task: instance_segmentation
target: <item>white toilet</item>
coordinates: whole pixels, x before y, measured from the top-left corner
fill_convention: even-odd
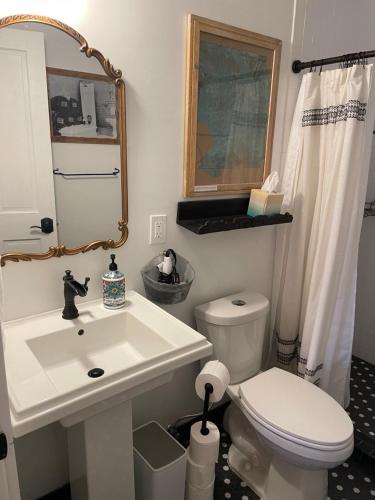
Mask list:
[[[263,500],[325,500],[327,496],[328,470],[344,462],[353,452],[353,427],[350,419],[343,408],[330,396],[314,385],[286,371],[276,368],[260,371],[269,305],[268,299],[258,293],[245,291],[195,307],[195,314],[198,330],[208,338],[213,345],[214,351],[213,359],[221,360],[228,368],[231,378],[227,392],[232,400],[224,418],[224,425],[233,441],[228,453],[228,464]]]

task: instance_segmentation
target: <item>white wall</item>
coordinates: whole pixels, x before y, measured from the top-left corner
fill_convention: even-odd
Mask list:
[[[284,124],[285,115],[289,119],[294,102],[293,92],[286,109],[291,60],[290,45],[293,21],[293,0],[164,0],[108,0],[104,8],[101,0],[89,0],[86,14],[74,27],[84,35],[92,46],[99,48],[114,65],[122,69],[127,85],[128,172],[129,176],[129,241],[117,252],[119,267],[125,272],[128,288],[143,292],[139,270],[146,262],[164,247],[173,247],[191,262],[196,271],[196,278],[187,301],[179,305],[167,307],[170,312],[189,324],[193,324],[192,310],[195,305],[248,287],[270,296],[273,262],[274,228],[268,227],[198,236],[175,225],[177,201],[182,200],[185,39],[186,16],[189,12],[282,39],[283,45],[273,157],[273,168],[278,169],[284,153],[283,141],[289,127]],[[110,253],[100,250],[89,254],[40,262],[9,264],[4,268],[6,318],[11,319],[63,306],[62,277],[65,269],[72,269],[76,278],[91,277],[88,300],[101,297],[100,278],[108,263]],[[19,440],[16,445],[20,464],[20,477],[25,499],[33,498],[67,481],[65,442],[56,424]],[[195,364],[178,371],[173,382],[134,401],[134,423],[139,424],[153,418],[166,424],[187,413],[197,410],[201,405],[194,393],[194,379],[199,366]],[[155,213],[165,213],[168,217],[168,242],[162,246],[148,246],[149,215]],[[33,448],[39,450],[30,463],[25,459]],[[46,464],[44,457],[57,453],[59,458]]]
[[[373,27],[375,16],[375,3],[371,0],[363,0],[359,2],[352,0],[307,0],[307,7],[303,49],[302,53],[304,60],[316,59],[353,52],[369,50],[375,50],[375,33]],[[363,221],[359,251],[355,334],[353,349],[354,354],[375,364],[375,318],[374,295],[375,271],[375,218],[369,218]],[[375,199],[375,150],[373,149],[369,178],[367,197],[368,201]]]

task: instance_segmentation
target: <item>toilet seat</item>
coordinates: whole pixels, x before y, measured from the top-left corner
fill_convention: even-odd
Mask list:
[[[283,440],[305,447],[323,451],[336,451],[345,450],[352,445],[353,437],[353,424],[344,410],[336,401],[323,391],[305,380],[278,368],[272,368],[238,385],[238,394],[245,411],[256,422],[259,432],[263,429],[265,434],[274,434]]]

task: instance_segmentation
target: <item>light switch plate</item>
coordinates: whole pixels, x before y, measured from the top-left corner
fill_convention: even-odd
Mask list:
[[[167,215],[150,215],[150,227],[149,244],[160,244],[166,242],[166,235]]]

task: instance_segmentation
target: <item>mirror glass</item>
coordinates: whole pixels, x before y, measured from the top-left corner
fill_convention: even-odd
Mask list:
[[[0,148],[0,254],[12,252],[44,253],[52,246],[63,245],[70,249],[98,240],[120,240],[118,223],[122,218],[121,156],[119,136],[121,129],[118,104],[119,91],[114,81],[107,76],[96,58],[85,56],[76,40],[56,28],[38,23],[27,22],[0,29]]]

